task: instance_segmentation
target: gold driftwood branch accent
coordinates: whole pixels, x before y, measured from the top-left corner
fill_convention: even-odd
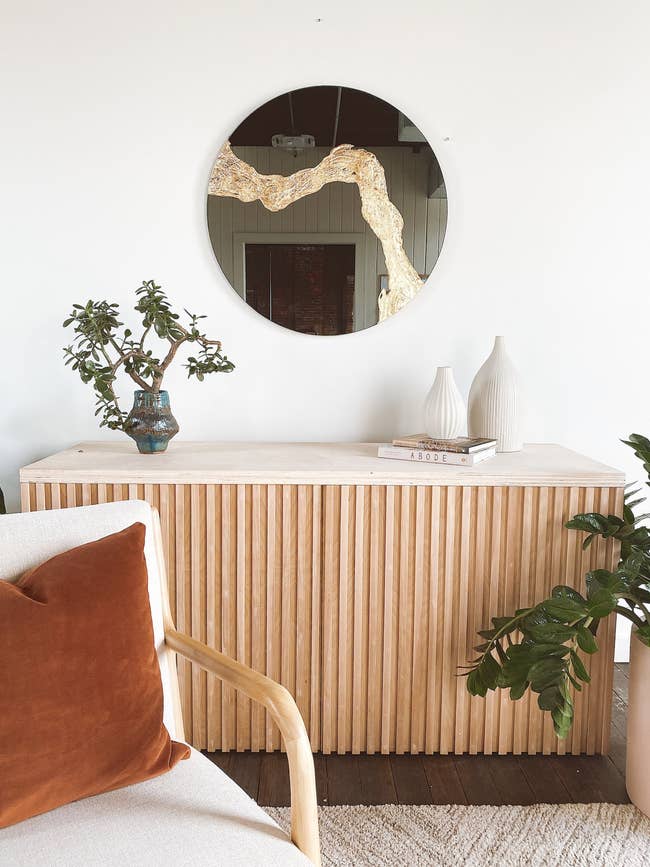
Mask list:
[[[355,183],[358,187],[361,200],[362,215],[382,244],[388,275],[388,293],[381,291],[378,300],[380,322],[397,312],[417,294],[423,282],[407,257],[402,244],[403,218],[388,196],[384,171],[380,162],[374,154],[347,144],[336,147],[315,167],[301,170],[288,176],[259,174],[253,167],[238,158],[226,141],[219,152],[212,171],[208,191],[211,195],[235,198],[243,202],[259,200],[269,211],[279,211],[303,197],[318,192],[325,184],[334,182]]]

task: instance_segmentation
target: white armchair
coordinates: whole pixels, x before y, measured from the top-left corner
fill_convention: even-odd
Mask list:
[[[169,611],[165,568],[158,514],[145,502],[133,501],[69,509],[3,516],[0,520],[0,580],[16,580],[24,571],[65,550],[102,537],[140,521],[147,527],[145,550],[154,633],[164,691],[164,721],[173,739],[185,740],[174,656],[179,653],[264,705],[282,732],[289,762],[292,807],[291,820],[291,841],[266,813],[214,764],[195,750],[167,774],[142,783],[69,804],[0,831],[0,863],[20,867],[86,867],[123,864],[138,867],[230,865],[306,865],[320,863],[314,766],[307,733],[293,698],[283,686],[176,630]]]

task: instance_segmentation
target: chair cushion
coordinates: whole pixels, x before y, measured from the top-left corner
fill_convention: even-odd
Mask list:
[[[164,644],[163,605],[161,589],[165,580],[165,568],[156,545],[157,519],[150,505],[143,501],[132,500],[112,502],[96,505],[4,515],[0,521],[0,580],[15,582],[28,570],[69,549],[122,530],[137,522],[143,523],[146,527],[145,552],[149,582],[150,607],[165,699],[163,722],[173,738],[183,741],[184,737],[177,700],[176,664],[175,655]]]
[[[169,773],[145,782],[70,804],[0,831],[0,863],[20,867],[110,867],[117,864],[138,867],[245,867],[294,867],[308,867],[311,863],[288,839],[271,818],[216,766],[193,748],[189,760],[181,762]]]
[[[131,784],[163,773],[190,753],[186,745],[172,742],[163,724],[163,692],[154,644],[144,554],[145,526],[139,522],[122,531],[59,554],[24,575],[15,585],[0,580],[0,662],[3,673],[0,694],[0,828],[78,799]]]

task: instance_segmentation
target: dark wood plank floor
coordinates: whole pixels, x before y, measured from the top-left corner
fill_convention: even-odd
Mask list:
[[[527,805],[537,803],[597,802],[628,803],[624,782],[625,764],[625,729],[628,694],[627,665],[616,664],[614,675],[613,707],[610,751],[608,756],[507,756],[315,755],[316,777],[319,805],[429,804],[454,804]],[[218,765],[262,806],[287,806],[290,802],[288,769],[286,757],[283,753],[206,753]]]

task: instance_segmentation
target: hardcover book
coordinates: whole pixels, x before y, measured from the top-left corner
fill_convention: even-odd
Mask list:
[[[429,449],[416,449],[391,445],[386,445],[378,447],[378,457],[416,462],[429,465],[440,464],[471,467],[488,459],[496,454],[496,447],[486,448],[471,454],[466,454],[457,452],[437,451]]]
[[[471,454],[496,446],[496,439],[461,437],[453,439],[436,439],[423,434],[403,436],[392,441],[394,446],[424,450],[440,451],[467,454]]]

